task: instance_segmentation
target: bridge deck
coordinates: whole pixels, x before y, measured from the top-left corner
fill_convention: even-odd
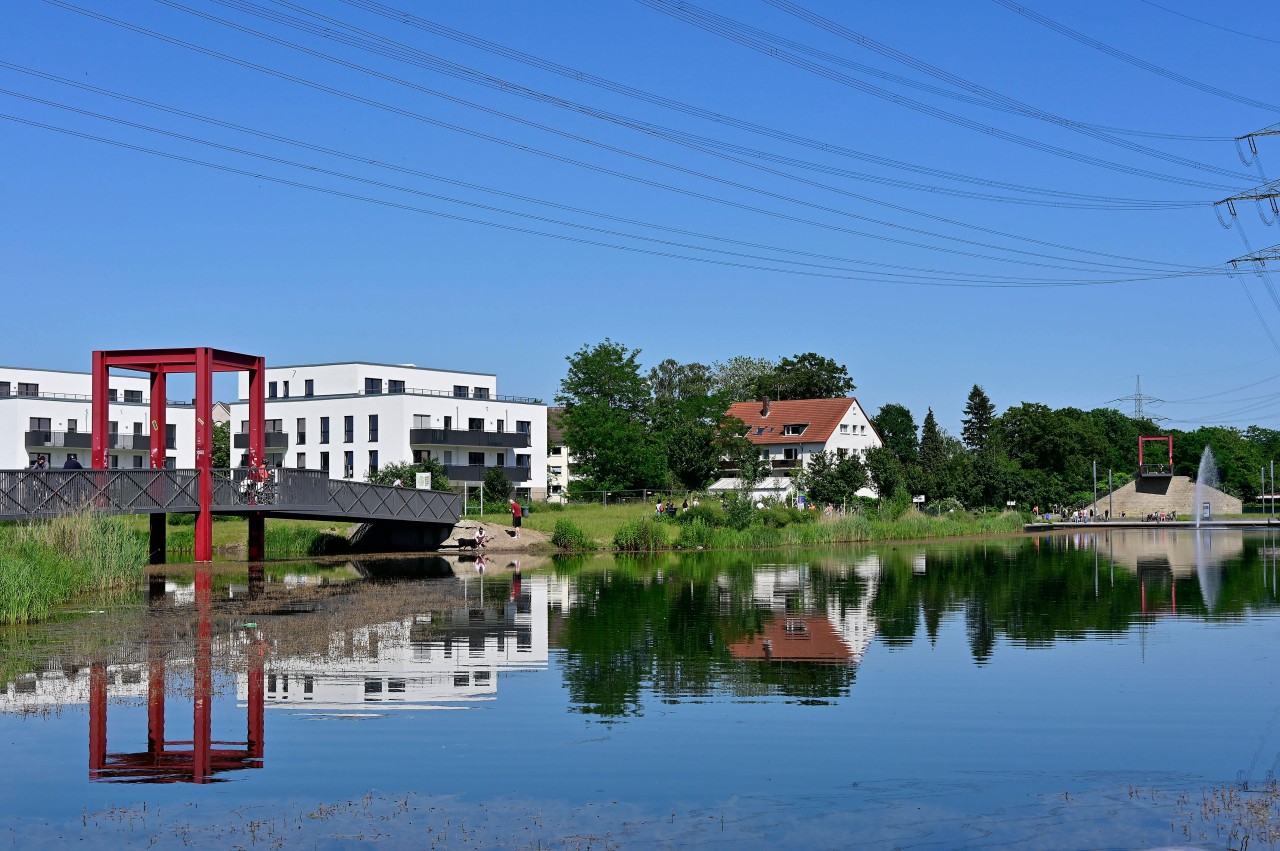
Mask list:
[[[451,492],[396,488],[342,480],[330,480],[325,471],[278,469],[259,471],[243,469],[213,469],[213,500],[209,510],[215,513],[361,521],[390,520],[421,524],[454,525],[460,516],[460,496]],[[51,518],[86,511],[111,514],[191,513],[199,511],[199,471],[192,469],[114,469],[106,470],[0,470],[0,521]]]

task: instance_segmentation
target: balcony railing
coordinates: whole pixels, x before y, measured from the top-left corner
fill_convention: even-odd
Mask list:
[[[39,430],[28,430],[25,435],[25,446],[29,448],[55,448],[92,449],[92,434],[88,432],[74,432]],[[128,434],[108,433],[107,449],[113,451],[150,451],[150,434]],[[166,442],[166,449],[176,449],[176,441],[169,438]]]
[[[287,449],[289,444],[287,432],[266,432],[264,435],[264,446],[268,449]],[[233,447],[237,449],[249,449],[249,434],[242,432],[238,432],[233,435]]]
[[[529,481],[531,477],[530,467],[518,466],[489,467],[482,465],[444,465],[445,471],[451,482],[478,482],[482,481],[486,472],[491,469],[501,469],[508,480],[514,483],[520,483]]]
[[[1171,477],[1173,474],[1173,469],[1171,465],[1166,463],[1160,464],[1144,464],[1140,466],[1139,475],[1145,477]]]
[[[531,444],[530,434],[526,432],[503,432],[475,430],[422,428],[410,429],[410,444],[414,446],[435,445],[466,446],[480,446],[510,448],[528,448]]]
[[[31,430],[26,432],[25,439],[25,446],[31,448],[43,448],[47,447],[58,448],[92,449],[92,438],[91,433],[41,430]]]
[[[451,390],[437,390],[413,388],[405,388],[398,390],[361,390],[360,395],[415,395],[454,398],[459,399],[471,399],[481,401],[498,401],[531,404],[541,404],[541,400],[535,397],[529,397],[498,394],[487,394],[482,396],[464,395],[457,395]]]

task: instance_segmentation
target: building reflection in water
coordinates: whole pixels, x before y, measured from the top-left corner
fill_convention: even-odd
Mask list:
[[[293,709],[322,713],[361,714],[400,710],[451,708],[496,698],[500,672],[544,670],[548,664],[548,577],[542,575],[522,579],[518,573],[507,582],[486,582],[482,575],[461,579],[461,604],[447,611],[427,611],[397,619],[336,631],[327,638],[327,649],[316,655],[274,658],[265,682],[265,704],[268,709]],[[241,702],[251,702],[253,679],[248,673],[238,679],[237,696]],[[505,595],[495,599],[495,588]]]

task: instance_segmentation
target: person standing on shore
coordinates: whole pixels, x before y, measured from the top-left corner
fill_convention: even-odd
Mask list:
[[[512,525],[515,531],[513,537],[518,539],[522,520],[522,507],[518,502],[513,499],[510,502],[510,508],[512,515]]]

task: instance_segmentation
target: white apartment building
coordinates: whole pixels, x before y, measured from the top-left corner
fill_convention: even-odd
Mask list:
[[[547,498],[549,502],[567,503],[572,461],[568,448],[564,440],[560,417],[565,410],[562,406],[548,409],[547,470]]]
[[[537,500],[546,498],[547,466],[547,408],[538,399],[499,395],[497,375],[362,362],[271,367],[266,370],[266,465],[327,471],[333,479],[366,480],[370,472],[392,463],[415,463],[429,457],[442,463],[452,484],[479,484],[488,468],[500,467],[520,496]],[[248,375],[240,374],[239,401],[231,405],[232,465],[247,462]]]
[[[87,372],[0,367],[0,470],[29,468],[41,456],[51,468],[61,468],[72,457],[86,468],[91,466],[92,450],[91,415],[92,374]],[[149,466],[150,435],[149,420],[149,380],[142,376],[109,376],[109,429],[108,466],[115,468],[144,468]],[[167,429],[167,467],[194,468],[194,407],[170,402],[166,407]]]

